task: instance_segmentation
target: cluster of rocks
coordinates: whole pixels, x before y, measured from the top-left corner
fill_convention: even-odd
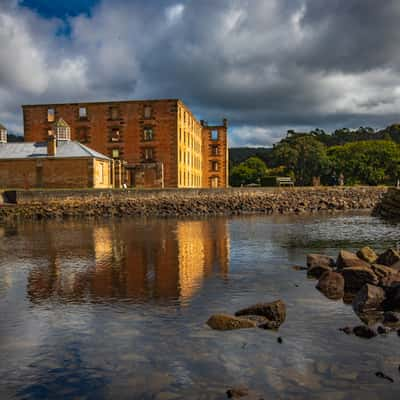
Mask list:
[[[311,254],[307,255],[307,273],[309,277],[318,278],[317,288],[327,297],[334,300],[343,299],[347,301],[351,300],[354,311],[366,325],[357,326],[353,328],[348,327],[341,329],[346,333],[368,338],[374,337],[378,334],[385,334],[400,327],[400,316],[394,312],[400,309],[400,253],[394,249],[389,249],[379,255],[372,249],[368,247],[363,247],[356,254],[342,249],[336,259],[325,255]],[[377,331],[368,325],[373,325],[381,321],[384,326],[379,326]]]
[[[380,201],[376,205],[373,211],[373,215],[382,217],[383,218],[393,220],[400,220],[400,190],[395,188],[390,188],[384,195]]]
[[[238,311],[234,315],[224,314],[215,314],[210,317],[207,322],[207,325],[213,329],[218,330],[230,330],[246,328],[254,328],[256,327],[264,329],[278,329],[285,320],[286,316],[286,308],[285,303],[281,300],[277,300],[272,302],[256,304]]]
[[[324,188],[268,188],[212,190],[190,191],[170,190],[160,191],[154,194],[146,194],[146,191],[111,192],[97,197],[95,191],[89,196],[83,196],[78,190],[74,198],[74,192],[70,191],[67,198],[45,196],[35,198],[35,191],[29,196],[29,200],[21,204],[0,206],[0,220],[13,219],[44,219],[78,217],[120,217],[128,215],[137,216],[155,216],[162,217],[224,215],[233,215],[249,213],[283,214],[343,210],[371,209],[376,205],[386,189],[377,187],[328,187]]]

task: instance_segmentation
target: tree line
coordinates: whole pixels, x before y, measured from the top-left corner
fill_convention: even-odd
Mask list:
[[[371,128],[361,128],[354,130],[342,129],[329,134],[320,129],[309,132],[302,132],[288,131],[286,136],[265,153],[267,157],[263,159],[253,155],[235,165],[231,165],[230,174],[230,185],[237,186],[256,184],[261,185],[270,185],[274,177],[283,176],[288,176],[292,178],[296,185],[303,186],[311,185],[316,182],[327,185],[332,184],[337,184],[341,181],[349,185],[359,184],[370,185],[388,184],[393,185],[400,179],[400,125],[393,125],[380,131],[375,131]]]

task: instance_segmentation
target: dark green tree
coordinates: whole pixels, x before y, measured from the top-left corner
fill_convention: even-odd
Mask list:
[[[317,177],[327,173],[329,166],[329,160],[326,153],[326,146],[311,134],[291,134],[274,146],[273,152],[273,156],[276,166],[281,165],[285,166],[287,173],[294,175],[295,179],[297,185],[311,185],[313,177]]]
[[[237,166],[232,168],[230,176],[230,184],[233,186],[238,186],[252,184],[259,184],[266,173],[266,166],[264,162],[260,159],[256,157],[251,157],[245,161],[241,163]]]

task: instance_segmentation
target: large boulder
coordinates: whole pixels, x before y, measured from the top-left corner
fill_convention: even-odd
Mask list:
[[[381,288],[377,286],[366,284],[361,289],[357,294],[353,300],[353,309],[358,313],[364,313],[376,310],[382,309],[383,303],[385,299],[385,291]]]
[[[391,266],[399,262],[400,260],[400,253],[395,250],[390,248],[383,253],[379,255],[378,259],[376,261],[377,264],[383,264],[381,265]]]
[[[377,277],[379,281],[379,285],[382,286],[392,286],[398,283],[400,284],[400,271],[398,271],[390,267],[384,265],[378,264],[372,264],[371,267]]]
[[[361,259],[354,253],[345,250],[341,250],[339,253],[336,264],[338,268],[338,269],[353,268],[359,268],[357,267],[367,268],[370,266],[367,262]]]
[[[342,275],[338,273],[331,271],[326,271],[320,278],[316,287],[319,290],[327,297],[334,300],[342,299],[344,294],[344,279]]]
[[[372,268],[368,267],[352,267],[344,268],[342,272],[344,278],[345,284],[345,291],[355,292],[359,290],[366,284],[378,285],[379,281]]]
[[[213,329],[218,330],[230,330],[246,328],[253,328],[257,326],[256,322],[249,319],[244,318],[240,318],[225,314],[214,314],[208,319],[207,324],[209,326]]]
[[[285,304],[282,300],[278,300],[273,302],[267,303],[262,303],[256,304],[246,308],[240,310],[235,313],[235,316],[257,315],[265,317],[268,321],[272,321],[276,323],[274,325],[274,329],[279,327],[284,321],[286,317],[286,308]]]
[[[317,266],[322,267],[326,267],[331,269],[335,267],[335,262],[334,258],[331,257],[326,255],[318,254],[308,254],[307,257],[307,264],[308,268],[317,267]]]
[[[359,250],[356,255],[361,259],[371,264],[376,262],[376,261],[378,257],[374,250],[367,246],[365,247],[364,247]]]

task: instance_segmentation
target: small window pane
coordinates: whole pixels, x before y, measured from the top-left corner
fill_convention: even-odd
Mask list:
[[[79,110],[79,118],[83,118],[82,119],[87,117],[87,111],[86,107],[80,107]]]
[[[111,141],[114,142],[119,142],[121,138],[120,135],[120,130],[118,129],[112,129],[111,136]]]
[[[115,107],[110,107],[110,113],[111,119],[113,119],[114,120],[119,118],[119,112],[117,108]]]
[[[152,110],[151,106],[145,106],[144,111],[144,118],[151,118],[152,114]]]
[[[47,114],[47,118],[48,122],[54,122],[55,120],[55,110],[53,108],[49,108]]]
[[[214,140],[218,140],[218,130],[212,130],[211,133],[211,139]]]
[[[119,149],[113,149],[112,152],[112,158],[119,158],[120,154],[119,153]]]
[[[153,129],[151,128],[145,128],[144,131],[144,139],[145,141],[149,141],[153,140]]]
[[[147,160],[152,160],[153,158],[153,149],[151,148],[148,148],[144,149],[144,159]]]

